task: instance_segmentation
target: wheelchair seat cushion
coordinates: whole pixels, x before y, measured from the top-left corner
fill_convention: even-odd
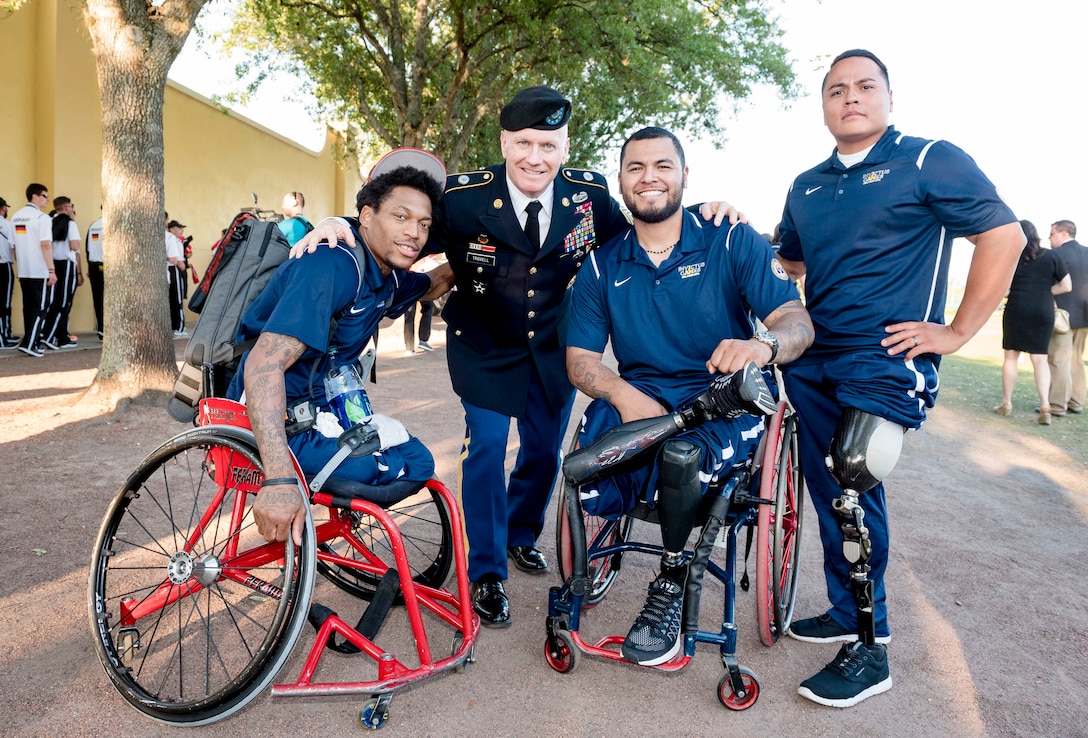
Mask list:
[[[332,476],[325,483],[320,491],[330,494],[336,497],[361,499],[369,501],[384,507],[390,506],[411,496],[423,488],[425,483],[413,480],[397,480],[387,484],[377,485],[371,485],[340,477]],[[314,475],[307,474],[307,481],[311,481]]]

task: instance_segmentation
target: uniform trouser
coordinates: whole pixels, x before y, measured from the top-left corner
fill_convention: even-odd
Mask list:
[[[546,511],[559,468],[559,454],[574,399],[573,390],[558,414],[549,408],[544,389],[534,370],[529,385],[524,417],[517,420],[520,448],[507,486],[505,475],[505,464],[511,417],[464,401],[466,429],[464,442],[459,459],[458,489],[468,541],[468,573],[470,580],[476,581],[488,573],[507,579],[507,546],[533,546],[543,528]]]
[[[184,327],[183,291],[185,274],[181,269],[171,264],[168,268],[169,292],[171,327],[174,332],[181,331]]]
[[[850,581],[850,566],[842,550],[842,517],[832,507],[843,491],[824,463],[835,431],[846,407],[853,407],[888,419],[906,428],[918,428],[925,418],[925,408],[933,405],[937,391],[936,361],[928,354],[911,361],[896,360],[875,352],[842,353],[823,362],[786,365],[782,367],[787,393],[798,414],[800,456],[809,496],[817,515],[823,551],[825,578],[832,619],[848,630],[857,629],[857,607]],[[879,484],[859,497],[872,548],[869,577],[874,585],[874,615],[876,636],[889,636],[884,576],[888,561],[890,535],[884,486]]]
[[[12,263],[0,263],[0,338],[8,339],[12,336],[11,325],[11,306],[13,297],[15,276]]]
[[[1088,327],[1081,327],[1064,334],[1052,333],[1048,349],[1048,361],[1051,371],[1051,386],[1049,396],[1049,403],[1053,411],[1074,411],[1085,407],[1087,392],[1084,359],[1085,344],[1088,337]]]
[[[48,307],[48,287],[46,278],[26,278],[20,277],[19,281],[22,293],[24,332],[20,345],[25,348],[35,348],[41,343],[45,314]]]
[[[104,328],[103,314],[104,304],[103,298],[104,292],[104,267],[103,262],[92,262],[88,261],[88,278],[90,283],[96,323],[96,331],[102,335]]]
[[[419,340],[424,343],[430,340],[432,317],[434,310],[434,303],[430,301],[419,301],[408,308],[404,315],[404,339],[406,349],[410,351],[415,349],[415,316],[417,311],[416,307],[418,304],[420,313],[419,328]]]
[[[57,278],[56,283],[48,289],[49,301],[47,313],[45,317],[43,331],[43,339],[61,345],[69,343],[68,320],[76,284],[76,271],[74,263],[66,259],[53,261]]]

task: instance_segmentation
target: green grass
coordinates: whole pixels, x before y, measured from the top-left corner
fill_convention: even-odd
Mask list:
[[[1042,438],[1063,449],[1074,459],[1088,460],[1088,413],[1053,419],[1051,426],[1038,426],[1034,410],[1039,404],[1030,362],[1026,355],[1021,355],[1020,369],[1013,393],[1013,415],[1006,417],[998,416],[991,411],[1001,402],[1001,368],[1002,360],[1000,316],[996,315],[960,352],[943,358],[940,371],[941,387],[937,404],[969,420],[968,429],[1001,428]]]

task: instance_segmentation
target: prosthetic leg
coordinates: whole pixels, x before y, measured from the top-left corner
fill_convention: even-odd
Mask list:
[[[661,529],[663,548],[662,567],[675,567],[682,563],[685,544],[693,528],[696,514],[702,495],[699,475],[702,453],[701,449],[687,440],[673,439],[664,444],[661,454],[660,481],[660,494],[658,504],[658,515]]]
[[[864,522],[864,512],[859,503],[860,495],[876,486],[895,467],[901,451],[904,428],[888,420],[854,408],[846,408],[832,439],[830,452],[826,459],[827,467],[844,492],[833,504],[834,509],[842,516],[843,554],[852,567],[850,577],[857,609],[857,624],[859,640],[869,648],[875,644],[874,587],[868,576],[870,569],[867,562],[871,554],[871,543]]]

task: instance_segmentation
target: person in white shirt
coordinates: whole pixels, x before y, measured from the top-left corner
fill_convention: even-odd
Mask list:
[[[12,334],[10,322],[14,283],[14,229],[12,225],[7,219],[9,208],[7,201],[0,196],[0,349],[16,348],[17,340]]]
[[[183,230],[186,226],[175,220],[170,220],[167,225],[166,237],[166,253],[168,264],[167,269],[168,275],[171,325],[174,338],[180,338],[188,335],[185,330],[183,301],[184,297],[184,282],[185,276],[184,261]]]
[[[28,203],[13,216],[12,223],[15,233],[15,255],[18,266],[18,276],[22,293],[24,325],[24,334],[17,348],[29,356],[40,357],[44,355],[41,344],[47,300],[47,289],[58,282],[52,258],[52,234],[51,219],[41,209],[49,203],[48,188],[38,183],[31,183],[26,190]]]
[[[103,338],[104,274],[104,267],[102,234],[103,230],[103,219],[100,217],[89,226],[87,232],[87,275],[90,283],[96,323],[96,329],[99,340]]]
[[[69,316],[76,287],[83,282],[79,253],[81,238],[79,230],[74,219],[76,214],[74,203],[67,196],[59,196],[53,200],[54,214],[52,225],[52,250],[53,264],[57,278],[56,284],[49,289],[49,305],[44,322],[42,343],[48,348],[55,350],[76,346],[76,341],[69,331]]]

